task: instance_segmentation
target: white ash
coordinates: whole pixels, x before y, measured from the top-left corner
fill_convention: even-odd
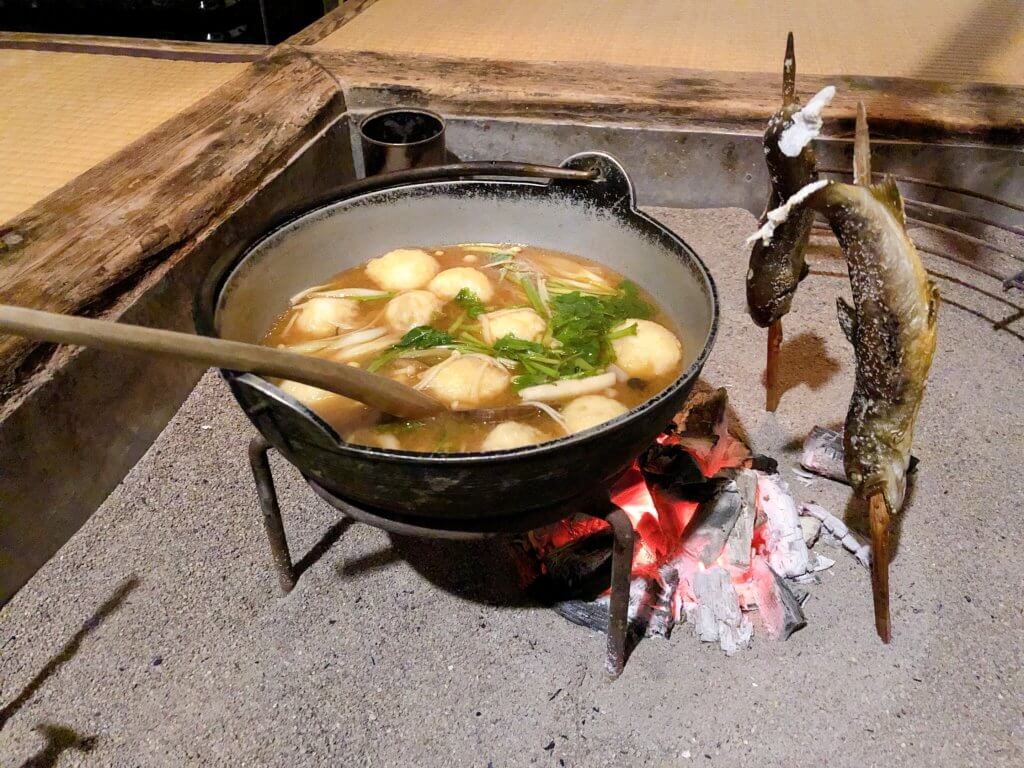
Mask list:
[[[783,154],[789,157],[797,157],[810,142],[819,135],[823,125],[822,112],[835,96],[836,90],[834,86],[829,85],[824,88],[808,101],[806,105],[792,116],[792,123],[782,133],[779,140],[779,147]]]
[[[760,238],[764,246],[769,245],[777,228],[788,219],[793,207],[798,206],[812,194],[831,183],[827,180],[820,180],[806,185],[791,196],[784,204],[773,210],[767,212],[765,216],[766,220],[759,230],[747,238],[746,243],[751,245]]]
[[[843,521],[815,503],[801,504],[800,514],[819,520],[822,528],[837,545],[852,553],[864,567],[870,568],[871,558],[871,549],[870,544],[864,541],[851,531]]]
[[[735,473],[733,480],[740,495],[741,505],[740,513],[726,542],[725,553],[727,563],[735,568],[746,569],[751,565],[752,543],[756,519],[756,506],[757,474],[753,470],[742,469]]]
[[[740,608],[739,599],[728,570],[719,565],[706,570],[700,570],[695,573],[693,582],[694,602],[683,602],[687,618],[694,624],[697,636],[704,642],[718,642],[727,656],[748,646],[753,634],[753,627]]]
[[[769,563],[776,572],[785,577],[796,577],[807,573],[810,569],[809,552],[800,526],[798,510],[785,482],[780,475],[772,475],[758,472],[757,483],[757,510],[765,515],[767,519],[768,534],[766,543]]]

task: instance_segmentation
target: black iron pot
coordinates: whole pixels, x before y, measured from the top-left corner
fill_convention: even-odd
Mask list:
[[[269,382],[253,375],[222,372],[238,401],[265,439],[320,488],[397,520],[441,527],[530,513],[593,491],[624,468],[661,432],[684,401],[710,352],[717,330],[718,306],[714,283],[704,264],[681,238],[636,209],[633,187],[618,162],[604,153],[585,153],[568,158],[559,169],[508,163],[472,163],[404,171],[355,182],[297,212],[247,248],[226,255],[210,273],[196,299],[196,322],[200,333],[256,343],[293,294],[396,247],[475,242],[520,242],[576,254],[601,262],[637,282],[658,301],[682,331],[689,367],[671,386],[623,416],[583,432],[532,447],[476,454],[423,454],[346,444],[322,419]]]

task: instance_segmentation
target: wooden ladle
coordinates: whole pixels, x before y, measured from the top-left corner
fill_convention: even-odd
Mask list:
[[[406,418],[417,418],[446,411],[445,405],[429,395],[394,380],[351,366],[269,347],[190,334],[53,313],[0,304],[0,331],[38,340],[113,350],[127,349],[177,358],[209,366],[292,380],[351,398],[391,415]]]

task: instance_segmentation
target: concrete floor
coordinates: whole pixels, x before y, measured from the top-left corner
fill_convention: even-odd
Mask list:
[[[582,766],[793,765],[866,766],[1020,766],[1024,760],[1023,569],[1018,543],[1024,523],[1021,501],[1022,338],[998,331],[970,312],[947,304],[941,313],[939,348],[914,450],[922,462],[892,569],[895,639],[884,648],[873,632],[868,574],[847,555],[821,549],[838,560],[805,607],[811,625],[783,644],[756,637],[752,648],[729,659],[680,627],[671,640],[644,640],[615,684],[602,671],[603,638],[507,593],[513,581],[499,547],[400,540],[361,525],[345,526],[287,467],[277,466],[282,503],[297,557],[327,536],[338,540],[308,569],[292,595],[279,597],[244,453],[252,431],[217,378],[207,376],[151,450],[87,524],[0,614],[0,765],[153,765]],[[842,338],[833,312],[842,277],[811,276],[788,318],[783,377],[789,389],[776,416],[762,411],[762,334],[743,314],[743,281],[752,216],[736,210],[692,212],[655,210],[703,255],[717,278],[724,302],[722,333],[704,377],[710,385],[726,385],[759,449],[783,459],[795,493],[842,514],[849,489],[821,480],[806,488],[789,474],[795,448],[812,425],[841,423],[851,386],[851,350]],[[1012,310],[972,291],[942,281],[947,297],[974,311],[999,319]],[[834,253],[818,249],[811,257],[816,270],[842,274]]]

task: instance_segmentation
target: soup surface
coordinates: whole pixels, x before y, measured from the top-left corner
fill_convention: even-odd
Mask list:
[[[280,387],[323,417],[348,442],[390,449],[432,452],[473,452],[523,447],[587,429],[626,413],[672,383],[692,357],[660,308],[636,285],[606,267],[576,256],[530,246],[480,243],[394,250],[298,294],[269,330],[263,343],[360,367],[409,384],[444,402],[451,411],[420,421],[395,421],[357,402],[295,382],[280,382]],[[457,412],[478,408],[495,408],[524,403],[534,407],[513,420],[472,421]]]

